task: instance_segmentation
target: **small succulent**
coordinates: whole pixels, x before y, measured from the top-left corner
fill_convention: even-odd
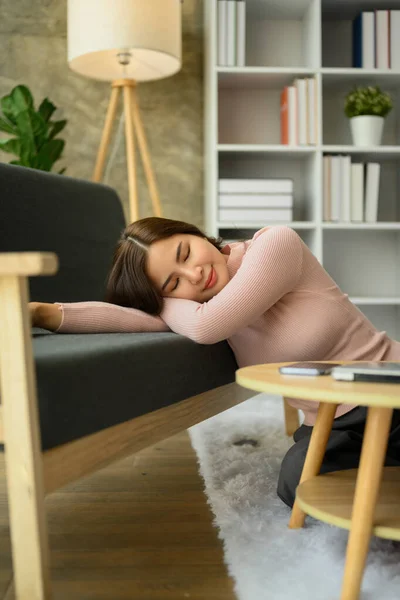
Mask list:
[[[369,86],[367,87],[356,87],[346,95],[344,111],[347,117],[351,118],[364,115],[386,117],[387,115],[393,107],[393,103],[390,95],[386,92],[382,92],[379,86]]]

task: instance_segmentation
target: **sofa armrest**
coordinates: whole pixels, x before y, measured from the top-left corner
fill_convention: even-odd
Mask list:
[[[0,253],[0,277],[5,276],[27,276],[52,275],[56,273],[59,265],[57,255],[49,252],[19,252],[15,253]]]

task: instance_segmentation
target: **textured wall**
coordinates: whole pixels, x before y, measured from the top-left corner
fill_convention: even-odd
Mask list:
[[[85,78],[72,72],[67,63],[66,22],[67,0],[0,0],[0,96],[6,95],[16,84],[27,84],[32,91],[37,106],[46,95],[58,108],[53,118],[69,120],[61,136],[67,141],[63,158],[55,166],[67,166],[67,175],[87,179],[91,178],[110,95],[110,84]],[[141,84],[138,88],[139,99],[165,216],[191,222],[203,227],[203,150],[202,119],[203,109],[202,86],[202,61],[203,47],[202,0],[183,0],[183,65],[179,74],[163,80]],[[128,194],[124,135],[118,145],[115,144],[122,103],[122,99],[111,145],[116,150],[112,168],[106,169],[106,182],[117,190],[127,210]],[[140,163],[139,172],[140,217],[151,216],[152,210],[143,172]],[[10,154],[0,154],[0,160],[7,162],[13,159]]]

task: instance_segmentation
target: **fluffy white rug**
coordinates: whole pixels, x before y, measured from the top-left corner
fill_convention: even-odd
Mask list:
[[[289,530],[287,526],[290,510],[276,495],[277,480],[281,461],[286,451],[294,442],[284,434],[283,402],[280,398],[261,394],[244,403],[189,429],[191,443],[197,455],[208,501],[215,516],[214,523],[223,542],[226,566],[235,583],[235,590],[239,600],[338,600],[340,596],[348,532],[307,517],[305,529]],[[360,600],[398,600],[400,596],[400,543],[373,537],[371,542]]]

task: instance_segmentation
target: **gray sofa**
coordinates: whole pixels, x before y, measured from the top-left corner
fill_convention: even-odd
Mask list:
[[[58,334],[36,328],[30,329],[27,301],[62,302],[102,300],[114,246],[125,225],[120,201],[115,191],[106,186],[20,167],[0,164],[0,366],[2,398],[0,409],[0,439],[5,448],[14,572],[17,599],[49,598],[49,577],[44,495],[115,460],[169,437],[254,395],[235,383],[236,361],[227,341],[211,345],[200,345],[174,333]]]

